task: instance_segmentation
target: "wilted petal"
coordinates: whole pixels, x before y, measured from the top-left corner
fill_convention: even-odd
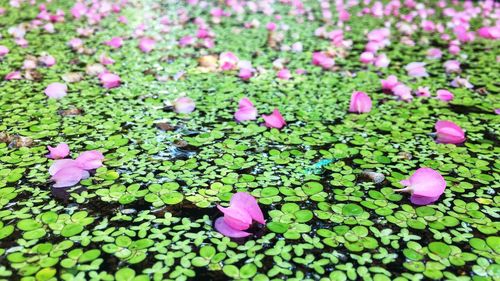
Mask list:
[[[256,199],[251,195],[245,192],[236,192],[232,197],[230,201],[230,205],[247,211],[251,218],[256,221],[262,224],[265,224],[265,219]]]
[[[225,222],[223,217],[219,217],[215,222],[215,229],[220,233],[225,236],[233,238],[239,238],[246,237],[252,234],[249,233],[244,231],[238,230],[232,228]]]

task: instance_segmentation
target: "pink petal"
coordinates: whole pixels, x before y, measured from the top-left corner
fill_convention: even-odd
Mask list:
[[[75,160],[71,159],[64,159],[60,160],[55,160],[49,169],[49,174],[53,176],[61,170],[64,169],[72,167],[78,167],[78,163]]]
[[[67,187],[72,186],[80,182],[80,180],[85,179],[89,177],[89,173],[86,171],[77,167],[68,167],[58,171],[58,172],[51,177],[51,180],[55,182],[56,183],[52,186],[55,187]]]
[[[262,119],[263,118],[265,122],[265,126],[269,128],[274,128],[281,129],[284,125],[285,127],[286,123],[284,119],[278,109],[274,109],[273,113],[270,115],[262,115]]]
[[[239,122],[247,121],[252,120],[256,120],[257,118],[257,110],[253,107],[242,107],[236,111],[234,115],[236,120]]]
[[[256,221],[262,224],[265,224],[265,220],[262,211],[259,206],[257,200],[251,195],[245,192],[236,192],[232,197],[230,201],[230,205],[247,211],[251,218]]]
[[[254,107],[254,104],[249,100],[251,99],[249,99],[245,97],[245,98],[240,99],[239,104],[239,106],[240,108],[245,107]]]
[[[178,97],[173,103],[175,112],[180,113],[189,113],[193,112],[196,106],[194,101],[191,99],[187,97]]]
[[[102,166],[102,162],[104,158],[103,154],[99,151],[95,150],[91,150],[91,151],[82,152],[75,160],[78,166],[83,169],[88,170],[96,169]]]
[[[239,238],[246,237],[252,234],[249,233],[244,231],[238,230],[232,228],[225,222],[223,217],[219,217],[215,222],[215,228],[217,231],[225,236],[233,238]]]
[[[465,141],[465,134],[463,130],[459,126],[452,122],[444,120],[439,120],[441,121],[436,122],[435,126],[437,137],[437,141],[441,143],[459,144]]]
[[[418,205],[427,205],[432,203],[438,200],[440,196],[433,197],[429,197],[414,195],[413,194],[410,198],[410,200],[413,204]]]
[[[349,111],[349,112],[362,113],[366,113],[370,111],[372,106],[372,102],[370,98],[366,93],[358,91],[359,92],[354,92],[351,96]]]
[[[56,82],[48,85],[44,92],[50,98],[60,99],[60,98],[64,97],[67,93],[67,87],[66,85],[61,83]]]
[[[143,53],[148,53],[153,50],[154,47],[156,43],[154,39],[145,37],[146,38],[142,38],[139,43],[139,47]]]
[[[225,223],[231,227],[231,228],[239,230],[245,230],[249,228],[252,223],[252,218],[246,209],[238,208],[240,207],[231,206],[227,208],[222,207],[218,205],[217,204],[217,208],[223,213],[224,213],[224,219]]]
[[[50,153],[46,156],[49,158],[53,159],[57,159],[64,158],[69,155],[70,149],[69,151],[69,146],[65,143],[61,143],[55,147],[47,146],[48,149]]]
[[[440,173],[430,168],[419,168],[410,178],[410,186],[413,191],[412,195],[427,197],[439,197],[444,191],[446,187],[446,182]]]

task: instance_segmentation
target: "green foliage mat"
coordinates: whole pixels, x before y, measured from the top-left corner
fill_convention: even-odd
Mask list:
[[[123,48],[114,51],[101,43],[117,35],[130,34],[145,13],[172,15],[179,6],[168,3],[153,11],[144,0],[123,11],[131,23],[122,26],[113,15],[104,20],[94,36],[84,39],[86,47],[98,49],[95,55],[74,54],[66,44],[84,22],[71,20],[55,24],[57,32],[49,35],[41,30],[28,32],[29,47],[22,49],[14,46],[6,28],[33,18],[39,11],[30,5],[0,17],[1,43],[12,50],[0,63],[0,77],[21,66],[26,56],[48,52],[58,60],[53,68],[39,68],[41,81],[0,81],[0,132],[33,139],[31,147],[18,147],[0,142],[0,280],[184,280],[192,278],[200,280],[248,279],[259,280],[496,280],[500,279],[499,200],[499,117],[493,113],[499,106],[498,42],[482,40],[464,46],[463,77],[469,77],[476,90],[450,89],[456,98],[448,104],[435,99],[419,99],[406,103],[381,92],[379,80],[393,73],[414,89],[427,85],[433,91],[448,87],[450,77],[443,72],[442,61],[427,60],[428,79],[411,80],[402,66],[424,58],[429,45],[403,46],[396,38],[385,50],[392,63],[388,69],[379,70],[361,65],[358,60],[366,40],[362,32],[383,26],[381,19],[353,17],[346,37],[353,40],[353,48],[345,59],[336,60],[339,71],[325,71],[310,64],[312,52],[326,49],[331,43],[311,36],[321,21],[298,24],[285,5],[275,5],[290,28],[283,45],[301,41],[305,47],[302,53],[280,52],[266,47],[267,32],[264,28],[244,29],[241,21],[231,17],[212,27],[217,36],[215,49],[178,48],[175,41],[197,29],[192,22],[163,35],[155,50],[146,55],[138,51],[136,39],[125,40]],[[93,176],[70,189],[51,189],[46,146],[68,142],[73,155],[96,148],[104,153],[106,160]],[[224,205],[236,191],[246,191],[258,198],[268,225],[252,228],[253,236],[234,241],[214,231],[213,221],[221,215],[214,205]],[[394,193],[401,180],[423,165],[439,171],[447,181],[446,193],[434,204],[420,207],[412,205],[407,196]],[[43,92],[50,82],[61,82],[61,74],[84,71],[87,64],[94,63],[104,50],[117,61],[108,68],[122,78],[122,86],[109,90],[102,88],[97,79],[86,75],[81,82],[69,84],[68,95],[60,100],[47,99]],[[231,72],[201,72],[196,59],[205,54],[217,54],[227,50],[269,71],[245,82]],[[240,98],[249,96],[261,114],[279,108],[288,124],[283,130],[267,129],[258,122],[236,123],[232,117]],[[461,146],[437,144],[430,135],[437,120],[451,120],[467,131],[467,142]],[[367,91],[374,101],[372,112],[360,115],[347,113],[352,91]],[[271,64],[277,58],[289,59],[289,69],[305,68],[307,75],[294,75],[290,81],[277,80]],[[190,115],[176,114],[163,103],[184,94],[195,100],[197,109]],[[360,176],[367,169],[386,175],[380,185]],[[179,80],[158,81],[153,74],[173,76],[180,71],[186,72]],[[209,10],[188,7],[192,16],[209,17]],[[48,8],[62,7],[66,12],[73,4],[55,0]],[[263,14],[249,14],[243,20],[269,21]],[[73,116],[64,113],[73,108],[82,112]],[[157,123],[171,126],[174,130],[161,130]],[[438,35],[425,35],[433,42],[438,42]],[[308,4],[317,9],[317,1]]]

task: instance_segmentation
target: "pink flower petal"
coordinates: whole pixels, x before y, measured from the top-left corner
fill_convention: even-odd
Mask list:
[[[78,163],[75,160],[71,159],[64,159],[60,160],[55,160],[49,169],[49,174],[53,176],[61,170],[70,167],[78,167]]]
[[[52,186],[55,187],[67,187],[72,186],[80,182],[80,180],[85,179],[89,177],[89,173],[86,171],[77,167],[68,167],[58,171],[58,172],[51,177],[51,180],[55,182],[56,183]]]
[[[83,169],[88,170],[96,169],[102,166],[102,162],[104,158],[103,154],[99,151],[95,150],[91,150],[91,151],[82,152],[76,159],[75,161],[79,167]]]
[[[232,228],[225,222],[223,217],[219,217],[215,222],[215,228],[217,231],[225,236],[233,238],[239,238],[246,237],[252,234],[249,233],[244,231],[238,230]]]
[[[230,201],[230,205],[247,211],[251,218],[256,221],[262,224],[265,224],[265,219],[256,199],[251,195],[245,192],[236,192],[232,197]]]
[[[50,153],[46,156],[49,158],[54,159],[59,159],[64,158],[69,155],[70,150],[68,145],[65,143],[61,143],[55,147],[47,146],[47,150],[48,149]]]
[[[418,205],[427,205],[432,203],[438,200],[440,196],[434,197],[429,197],[414,195],[413,194],[410,198],[410,200],[413,204]]]
[[[372,102],[370,98],[366,93],[358,91],[359,92],[354,92],[351,96],[349,111],[349,112],[360,113],[365,113],[370,112],[372,106]]]
[[[410,186],[412,190],[412,194],[417,196],[432,197],[439,197],[444,191],[446,187],[446,182],[440,173],[430,168],[419,168],[410,178]]]
[[[49,98],[59,99],[67,95],[67,87],[66,85],[61,83],[56,82],[48,85],[44,92]]]
[[[265,126],[269,128],[275,128],[280,129],[286,125],[286,123],[284,119],[278,109],[274,109],[273,113],[270,115],[262,115],[262,119],[263,118],[265,122]]]
[[[194,101],[188,97],[178,97],[173,103],[174,108],[175,112],[180,113],[189,113],[193,112],[196,106]]]
[[[459,144],[465,142],[465,134],[463,130],[459,126],[452,122],[444,120],[439,120],[441,121],[436,122],[435,126],[437,137],[437,141],[441,143],[452,144]]]
[[[227,225],[234,229],[239,230],[245,230],[249,228],[252,223],[252,218],[246,209],[238,208],[240,207],[231,206],[227,208],[222,207],[217,204],[217,208],[224,214],[224,220]]]

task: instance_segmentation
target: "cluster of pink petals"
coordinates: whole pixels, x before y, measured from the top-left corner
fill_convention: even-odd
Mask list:
[[[442,176],[436,171],[430,168],[419,168],[409,179],[403,180],[400,183],[407,188],[400,189],[394,191],[403,192],[407,192],[411,193],[410,199],[413,204],[420,205],[425,205],[430,204],[438,200],[441,195],[443,194],[446,187],[446,182]]]
[[[101,167],[104,157],[102,153],[98,151],[93,150],[81,153],[75,160],[71,159],[62,159],[54,161],[49,169],[49,173],[52,177],[50,179],[56,183],[52,187],[68,187],[77,184],[80,180],[88,178],[90,175],[88,171]]]
[[[478,35],[483,38],[488,39],[492,39],[497,40],[495,39],[500,39],[500,26],[492,26],[490,27],[481,27],[477,32]]]
[[[240,122],[252,120],[256,120],[257,116],[257,110],[254,106],[252,102],[247,98],[241,98],[239,102],[239,107],[237,111],[235,112],[234,116],[237,121]]]
[[[228,237],[235,238],[244,238],[252,234],[244,230],[248,230],[253,223],[255,221],[261,224],[265,224],[265,219],[256,199],[248,193],[242,192],[238,192],[231,197],[230,206],[226,208],[217,205],[217,207],[225,216],[218,218],[215,222],[215,229],[220,233]]]
[[[221,70],[225,71],[230,70],[234,70],[238,68],[238,64],[239,60],[238,57],[231,52],[224,52],[220,54],[219,59],[219,65],[221,69]]]
[[[431,93],[428,87],[419,87],[416,92],[416,95],[419,97],[430,97],[431,95]]]
[[[56,82],[54,83],[52,83],[47,86],[44,92],[49,98],[59,99],[67,95],[67,90],[68,90],[66,85],[62,83]]]
[[[318,66],[322,67],[324,69],[329,69],[335,65],[335,60],[327,55],[326,53],[322,52],[314,52],[312,55],[312,64]]]
[[[369,113],[372,107],[372,101],[370,97],[365,93],[360,91],[357,91],[352,93],[350,101],[349,112],[356,113]]]
[[[178,113],[183,113],[187,114],[193,112],[196,106],[194,101],[191,98],[187,97],[178,97],[173,103],[174,111]]]
[[[405,70],[406,69],[409,76],[414,77],[424,77],[428,76],[428,72],[427,74],[425,67],[426,64],[422,62],[413,62],[405,66]]]
[[[247,61],[239,61],[238,66],[239,66],[239,70],[238,77],[245,81],[250,79],[254,74],[255,70],[252,66],[251,62]]]
[[[278,109],[277,108],[273,110],[272,114],[268,115],[264,115],[264,114],[261,116],[264,120],[265,121],[264,125],[269,128],[275,128],[280,129],[287,125],[283,117]]]
[[[121,84],[121,80],[119,76],[115,74],[108,72],[103,72],[98,76],[103,87],[109,89],[119,87]]]
[[[69,146],[65,143],[60,143],[55,147],[47,146],[48,151],[49,149],[49,153],[47,156],[48,158],[53,159],[60,159],[64,158],[68,156],[70,152]]]
[[[436,141],[440,143],[449,144],[461,144],[466,140],[464,131],[459,126],[452,122],[444,120],[436,121],[435,127],[436,133]]]

